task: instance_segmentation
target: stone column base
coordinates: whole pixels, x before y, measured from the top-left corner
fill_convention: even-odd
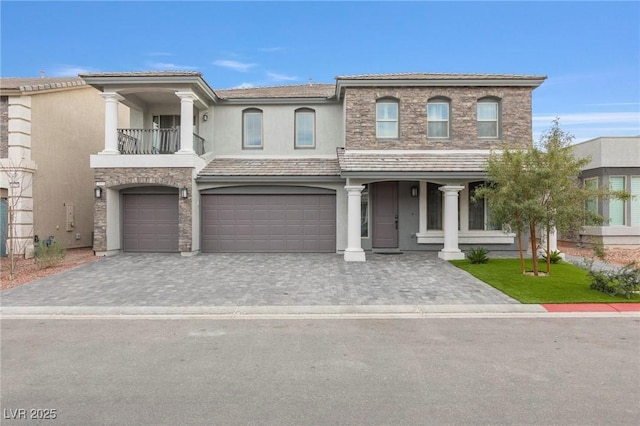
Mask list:
[[[462,252],[458,250],[459,251],[446,251],[442,250],[438,252],[438,257],[444,260],[460,260],[465,259],[465,254]]]
[[[362,262],[366,261],[366,257],[363,249],[345,249],[344,254],[344,260],[348,262]]]
[[[201,252],[198,250],[194,251],[184,251],[180,252],[180,253],[182,257],[190,257],[198,255]]]

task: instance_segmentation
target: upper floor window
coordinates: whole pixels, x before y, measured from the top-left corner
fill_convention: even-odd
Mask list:
[[[302,108],[295,111],[295,148],[315,148],[315,111],[311,109]]]
[[[391,99],[384,99],[376,102],[376,138],[398,138],[398,101]]]
[[[477,106],[478,136],[481,138],[498,138],[499,132],[499,102],[493,99],[482,99],[478,101]]]
[[[262,116],[262,111],[258,109],[248,109],[243,111],[243,148],[263,148],[263,143]]]
[[[444,99],[435,99],[429,101],[427,105],[427,119],[428,123],[427,134],[429,138],[449,138],[449,102]]]

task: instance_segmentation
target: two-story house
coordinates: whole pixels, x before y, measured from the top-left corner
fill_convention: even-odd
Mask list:
[[[486,204],[470,202],[473,191],[485,178],[485,164],[490,151],[514,145],[531,146],[531,92],[544,81],[544,76],[464,74],[395,74],[336,77],[337,83],[213,90],[197,72],[91,73],[80,77],[101,91],[106,103],[104,150],[90,158],[95,174],[95,250],[99,255],[127,251],[167,251],[187,255],[201,252],[344,252],[345,261],[365,261],[365,250],[392,252],[407,250],[437,250],[443,259],[462,258],[461,247],[481,245],[496,250],[514,250],[514,235],[491,227]],[[120,127],[117,117],[118,105],[130,107],[130,128]]]
[[[35,238],[45,239],[52,236],[66,248],[91,247],[93,230],[93,197],[94,177],[88,161],[89,156],[104,148],[104,103],[99,91],[88,85],[81,78],[12,78],[2,77],[0,82],[0,252],[5,256],[8,251],[7,239],[13,238],[13,252],[21,256],[32,257]],[[128,113],[123,105],[119,109],[121,125],[128,127]]]

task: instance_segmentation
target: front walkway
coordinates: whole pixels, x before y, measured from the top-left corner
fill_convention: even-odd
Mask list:
[[[102,307],[139,306],[187,307],[194,306],[320,306],[389,305],[487,305],[520,303],[439,258],[436,253],[414,252],[394,255],[368,254],[366,262],[345,262],[340,254],[204,254],[186,258],[175,254],[126,254],[98,260],[68,271],[0,292],[0,305],[4,307],[29,306],[98,306]]]

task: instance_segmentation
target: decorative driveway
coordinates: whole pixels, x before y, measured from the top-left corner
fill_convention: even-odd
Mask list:
[[[176,254],[123,254],[98,260],[0,293],[0,305],[9,307],[24,306],[141,306],[185,307],[192,306],[330,306],[353,305],[437,305],[480,304],[518,304],[518,302],[437,257],[436,253],[411,252],[391,255],[368,253],[366,263],[346,263],[340,254],[202,254],[192,257],[182,257]]]

